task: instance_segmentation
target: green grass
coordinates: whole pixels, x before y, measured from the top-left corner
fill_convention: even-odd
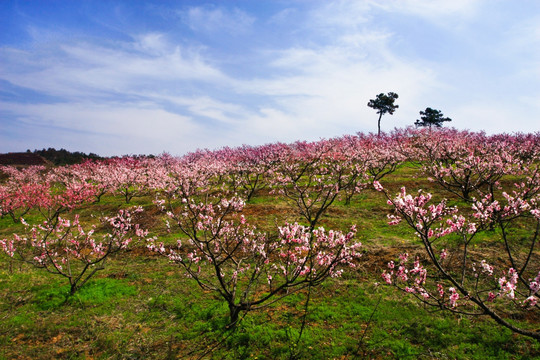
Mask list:
[[[107,270],[66,302],[67,288],[57,279],[30,269],[8,276],[2,275],[2,324],[0,328],[0,343],[7,358],[15,358],[20,354],[37,359],[56,358],[198,358],[208,349],[214,350],[203,358],[228,359],[288,359],[292,353],[303,359],[354,358],[431,358],[526,359],[538,356],[540,349],[538,343],[516,336],[488,321],[456,317],[451,314],[423,308],[414,301],[386,287],[375,287],[371,279],[365,279],[352,273],[342,279],[332,280],[313,290],[305,332],[296,347],[306,294],[294,294],[264,310],[252,312],[245,316],[234,333],[222,330],[227,323],[228,308],[214,294],[202,291],[193,281],[184,277],[179,269],[160,258],[142,259],[131,258],[113,261]],[[35,285],[28,287],[28,281],[34,281]]]

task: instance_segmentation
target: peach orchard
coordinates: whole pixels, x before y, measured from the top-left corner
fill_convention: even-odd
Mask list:
[[[377,191],[388,205],[388,226],[401,223],[411,230],[409,240],[422,245],[423,255],[413,258],[405,252],[375,276],[384,284],[405,292],[430,306],[470,315],[487,315],[500,325],[525,336],[540,339],[540,331],[529,330],[517,321],[508,321],[502,309],[509,307],[522,312],[539,311],[540,267],[538,244],[540,228],[540,134],[493,135],[450,129],[408,129],[378,135],[361,134],[311,142],[281,143],[197,151],[178,158],[165,154],[155,157],[121,157],[61,167],[1,168],[8,178],[0,185],[0,214],[23,224],[25,231],[0,240],[0,245],[6,255],[68,279],[72,295],[97,272],[104,269],[109,256],[132,246],[143,246],[167,258],[202,288],[209,290],[226,302],[230,311],[229,327],[234,327],[242,314],[265,307],[296,291],[317,286],[330,277],[337,277],[361,264],[363,247],[355,238],[355,226],[346,231],[322,228],[320,219],[337,200],[348,204],[362,192]],[[297,213],[299,222],[275,224],[272,229],[259,229],[242,211],[263,189],[289,203]],[[129,206],[133,199],[150,195],[171,232],[180,234],[177,243],[165,243],[137,220],[143,208]],[[420,175],[428,178],[436,191],[432,194],[420,189],[401,188],[397,194],[387,189],[385,177],[405,165],[415,167]],[[77,208],[101,201],[105,194],[122,197],[126,208],[100,218],[100,225],[83,223],[77,214]],[[501,245],[497,259],[471,251],[472,244],[481,235],[483,240]],[[34,222],[26,221],[30,213]]]

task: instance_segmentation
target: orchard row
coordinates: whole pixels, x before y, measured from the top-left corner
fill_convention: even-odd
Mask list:
[[[518,333],[538,339],[540,334],[524,325],[509,322],[502,314],[506,306],[523,311],[539,311],[540,257],[537,238],[540,231],[540,134],[494,135],[449,129],[409,129],[388,134],[347,136],[313,142],[282,143],[198,151],[181,157],[163,155],[150,158],[122,157],[55,168],[33,167],[22,169],[3,167],[8,179],[0,186],[0,212],[26,225],[27,233],[0,240],[0,245],[8,255],[68,278],[72,294],[102,267],[109,254],[125,249],[135,238],[145,242],[149,248],[176,263],[199,285],[220,295],[230,308],[230,326],[235,327],[241,314],[264,307],[286,294],[315,286],[331,276],[339,276],[346,267],[355,267],[361,260],[360,244],[355,239],[355,226],[348,233],[320,228],[320,218],[338,198],[348,204],[354,196],[364,191],[381,191],[394,212],[388,216],[390,225],[405,222],[417,236],[425,251],[425,257],[412,259],[405,253],[381,274],[384,282],[411,294],[427,304],[457,312],[490,316],[498,323]],[[135,221],[142,208],[125,210],[104,219],[100,229],[85,226],[72,211],[78,207],[100,200],[106,194],[122,196],[128,204],[136,197],[150,195],[176,232],[183,233],[184,243],[164,244]],[[250,224],[242,212],[244,205],[264,189],[290,202],[306,224],[280,224],[272,233]],[[433,203],[431,194],[421,192],[413,196],[403,187],[398,195],[391,195],[380,182],[404,163],[415,167],[451,199]],[[505,261],[481,256],[469,250],[479,237],[502,245]],[[23,218],[32,210],[44,218],[39,224],[27,224]]]

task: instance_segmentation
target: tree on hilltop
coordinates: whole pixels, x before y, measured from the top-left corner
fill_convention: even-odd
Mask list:
[[[452,120],[447,117],[443,117],[443,113],[439,110],[434,109],[427,107],[424,111],[420,111],[421,118],[415,121],[415,126],[420,127],[430,127],[434,126],[438,128],[442,127],[443,122],[448,122]]]
[[[380,124],[382,116],[386,113],[392,115],[399,106],[394,104],[395,100],[398,98],[398,94],[393,92],[389,92],[388,94],[381,93],[376,96],[376,99],[372,99],[368,102],[367,106],[368,106],[376,110],[379,115],[378,124],[378,136],[380,136]]]

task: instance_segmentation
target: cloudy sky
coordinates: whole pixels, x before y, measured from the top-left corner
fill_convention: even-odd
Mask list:
[[[211,1],[1,0],[0,5],[0,152],[22,151],[52,147],[105,155],[172,153],[178,155],[200,148],[311,140],[377,130],[377,113],[366,105],[377,93],[398,92],[398,111],[382,118],[382,130],[412,125],[426,107],[436,108],[454,120],[449,125],[459,129],[484,130],[488,133],[540,131],[540,0],[265,0]]]

